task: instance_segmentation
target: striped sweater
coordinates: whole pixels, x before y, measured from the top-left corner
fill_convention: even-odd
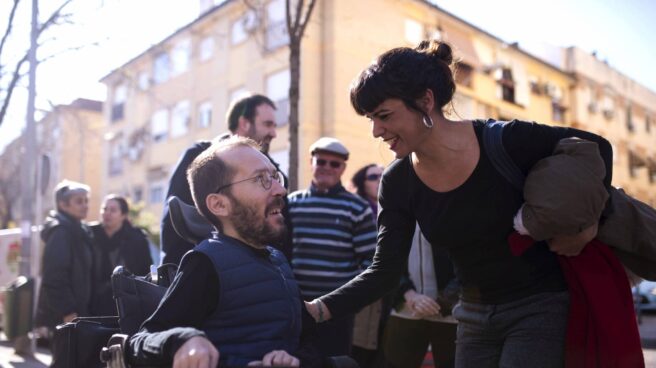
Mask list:
[[[376,230],[374,216],[369,204],[362,198],[345,190],[343,185],[339,184],[325,193],[319,193],[313,185],[309,189],[297,191],[289,195],[289,214],[292,223],[293,247],[292,264],[295,276],[304,299],[311,299],[328,293],[348,282],[371,264],[376,244]]]

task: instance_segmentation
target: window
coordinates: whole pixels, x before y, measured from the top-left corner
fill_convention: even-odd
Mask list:
[[[419,44],[424,38],[424,32],[423,25],[417,21],[410,19],[405,19],[405,38],[410,44],[415,45]]]
[[[285,174],[286,175],[288,175],[289,165],[289,149],[284,149],[277,151],[273,152],[269,152],[269,156],[279,165],[279,170]]]
[[[168,134],[168,111],[165,109],[160,109],[155,112],[152,117],[151,124],[151,134],[153,141],[158,142],[166,139]]]
[[[149,189],[149,203],[154,204],[158,204],[163,203],[165,194],[165,188],[164,184],[160,183],[155,183],[157,184],[152,184]]]
[[[133,191],[132,202],[134,203],[138,203],[142,201],[143,201],[143,191],[142,187],[135,187]]]
[[[155,59],[154,65],[153,78],[156,84],[162,83],[168,80],[170,71],[169,69],[170,65],[170,60],[168,54],[164,52],[157,55]]]
[[[112,123],[124,118],[124,108],[125,102],[127,98],[127,86],[124,84],[120,84],[115,87],[114,91],[111,111],[111,115],[110,119]]]
[[[190,117],[190,106],[189,101],[184,100],[178,103],[173,109],[171,119],[171,137],[173,138],[181,136],[187,133],[189,129]]]
[[[272,0],[267,6],[267,18],[266,41],[266,46],[267,50],[274,50],[278,48],[289,44],[289,37],[287,30],[285,8],[285,4],[284,0]]]
[[[554,100],[552,100],[552,120],[555,122],[564,122],[565,120],[565,112],[566,108],[561,105],[558,101]]]
[[[632,111],[632,107],[629,105],[628,104],[626,111],[626,126],[628,131],[632,133],[635,131],[635,128],[633,120]]]
[[[200,128],[205,128],[211,126],[212,120],[212,106],[210,101],[206,101],[199,105],[198,112],[198,124]]]
[[[123,165],[122,154],[123,148],[120,139],[114,139],[109,142],[110,148],[110,155],[109,159],[108,172],[109,176],[115,176],[120,175],[123,171]]]
[[[249,95],[250,95],[249,91],[244,87],[243,86],[237,88],[230,92],[229,97],[230,104],[240,99]]]
[[[604,117],[609,120],[613,118],[614,116],[614,110],[615,106],[614,100],[611,96],[606,94],[603,98],[603,107],[602,105],[603,113]]]
[[[138,87],[142,90],[147,90],[150,86],[150,76],[148,72],[147,71],[143,71],[139,73],[138,78]]]
[[[289,99],[290,77],[290,73],[288,69],[286,69],[270,75],[266,79],[266,95],[276,104],[276,111],[275,116],[277,125],[280,126],[287,124],[289,116]]]
[[[645,131],[648,133],[652,132],[651,131],[651,123],[650,116],[646,116],[645,119]]]
[[[497,82],[500,87],[500,92],[501,98],[505,101],[513,103],[515,102],[515,84],[513,80],[512,70],[509,68],[502,68],[497,70],[496,74],[497,78]]]
[[[248,37],[250,32],[256,27],[257,23],[257,17],[253,11],[249,11],[243,16],[239,18],[232,24],[231,31],[231,44],[236,45],[241,43],[245,41]]]
[[[472,88],[472,82],[473,70],[472,66],[462,62],[458,62],[456,65],[455,81],[459,84],[468,87]]]
[[[214,40],[211,36],[207,36],[201,40],[199,48],[199,60],[202,61],[206,61],[210,59],[213,55],[214,49]]]
[[[637,169],[644,167],[648,166],[647,165],[646,161],[637,155],[633,152],[629,151],[629,163],[628,167],[629,171],[629,174],[631,178],[635,178],[637,175]]]
[[[185,39],[185,40],[178,42],[172,50],[171,54],[172,64],[172,75],[178,75],[185,72],[189,69],[189,62],[190,58],[191,44],[189,39]]]
[[[455,93],[453,100],[453,110],[456,115],[451,117],[455,118],[466,119],[471,119],[475,118],[476,114],[474,113],[475,105],[475,101],[470,97],[463,95],[459,93]]]

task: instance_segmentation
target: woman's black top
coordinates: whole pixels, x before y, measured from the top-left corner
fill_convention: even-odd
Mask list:
[[[486,304],[504,303],[541,292],[566,290],[566,286],[555,254],[549,250],[545,242],[537,243],[519,258],[511,254],[507,239],[513,231],[513,218],[523,202],[522,195],[493,167],[486,154],[482,140],[484,121],[476,120],[473,124],[480,148],[480,158],[472,174],[462,185],[448,192],[436,192],[425,185],[416,175],[409,156],[395,161],[384,171],[379,196],[380,210],[378,218],[378,247],[371,267],[347,284],[321,299],[336,317],[366,305],[396,286],[408,257],[416,220],[430,244],[447,248],[462,288],[461,298],[465,301]],[[503,146],[525,175],[537,161],[551,155],[559,140],[574,136],[598,143],[601,155],[606,165],[607,174],[604,181],[609,190],[612,176],[612,149],[608,141],[599,136],[579,130],[517,121],[512,121],[503,130]]]

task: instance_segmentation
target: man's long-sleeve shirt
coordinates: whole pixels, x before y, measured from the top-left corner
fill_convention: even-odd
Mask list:
[[[171,364],[176,351],[189,339],[196,336],[206,336],[201,329],[204,322],[210,317],[217,307],[220,296],[219,291],[219,278],[211,260],[205,254],[198,252],[193,252],[184,257],[176,276],[155,313],[143,324],[140,331],[129,339],[126,355],[129,364],[154,366]],[[303,330],[301,336],[301,348],[296,352],[287,352],[306,362],[303,366],[312,366],[317,362],[318,356],[312,342],[315,326],[314,321],[303,307]],[[216,348],[221,352],[221,346]]]
[[[360,197],[345,190],[343,185],[339,184],[325,192],[320,192],[314,185],[307,189],[289,194],[289,212],[292,223],[294,251],[292,261],[293,270],[303,297],[307,300],[323,295],[334,290],[343,285],[359,274],[371,264],[376,244],[376,231],[374,215],[368,202]]]

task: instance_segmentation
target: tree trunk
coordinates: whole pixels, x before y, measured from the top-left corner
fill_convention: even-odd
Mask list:
[[[289,113],[289,138],[290,142],[289,175],[289,191],[291,192],[298,189],[299,173],[299,109],[300,83],[300,58],[301,54],[300,45],[300,38],[290,38],[290,78],[289,101],[290,112]]]

